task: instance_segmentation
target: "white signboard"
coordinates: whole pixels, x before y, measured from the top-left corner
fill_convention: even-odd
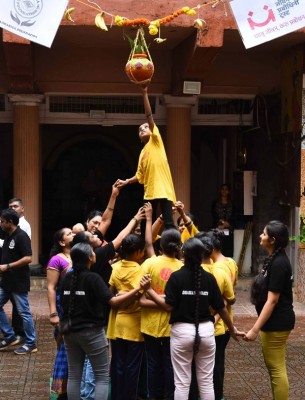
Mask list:
[[[250,48],[300,29],[305,26],[305,0],[257,0],[253,1],[245,0],[231,0],[230,5],[232,10],[245,46],[246,48]]]
[[[53,41],[69,0],[0,0],[0,27],[22,37],[50,48]]]

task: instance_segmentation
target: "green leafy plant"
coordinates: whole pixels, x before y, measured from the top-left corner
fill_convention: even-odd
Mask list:
[[[134,50],[134,54],[141,54],[145,53],[145,51],[140,40],[137,41],[137,42],[129,37],[129,36],[125,34],[125,35],[127,38],[131,48],[131,50]]]
[[[300,231],[299,235],[293,236],[292,236],[288,239],[291,241],[298,241],[300,243],[305,244],[305,216],[301,215],[300,218]]]

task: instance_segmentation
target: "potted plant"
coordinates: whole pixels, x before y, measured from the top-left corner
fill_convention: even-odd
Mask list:
[[[151,59],[145,39],[143,29],[139,27],[135,40],[133,40],[127,36],[129,42],[131,47],[131,50],[128,61],[125,67],[125,71],[129,79],[134,83],[138,84],[142,84],[150,81],[153,75],[154,71],[154,65]]]
[[[300,215],[300,224],[299,235],[292,236],[289,238],[291,241],[295,241],[299,242],[299,248],[304,248],[305,250],[305,217],[304,215]]]
[[[293,236],[288,239],[298,242],[299,248],[298,254],[296,276],[297,278],[295,282],[295,294],[298,301],[302,303],[305,302],[305,216],[300,214],[300,224],[299,235]]]

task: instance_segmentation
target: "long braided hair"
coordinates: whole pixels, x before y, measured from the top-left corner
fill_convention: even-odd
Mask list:
[[[71,273],[72,277],[71,278],[70,291],[68,313],[68,320],[63,323],[61,327],[62,334],[66,334],[70,331],[72,324],[71,317],[73,313],[75,306],[75,302],[76,290],[79,276],[82,271],[86,270],[90,261],[90,257],[92,254],[92,247],[87,243],[77,243],[72,247],[71,254],[72,263],[73,267],[73,271]]]
[[[183,246],[183,252],[185,261],[184,265],[188,267],[193,271],[194,275],[195,299],[194,319],[195,327],[195,338],[193,348],[194,354],[198,353],[201,340],[199,333],[200,300],[201,282],[202,269],[201,265],[204,251],[204,247],[200,240],[196,238],[191,238],[185,242]]]
[[[289,236],[288,229],[286,225],[279,221],[274,220],[267,223],[265,230],[270,240],[273,239],[274,241],[273,246],[273,250],[271,254],[265,258],[263,266],[261,271],[255,278],[252,285],[250,299],[252,304],[256,305],[256,308],[261,309],[267,300],[268,293],[267,278],[268,274],[268,270],[271,265],[273,261],[279,253],[283,252],[289,241]]]

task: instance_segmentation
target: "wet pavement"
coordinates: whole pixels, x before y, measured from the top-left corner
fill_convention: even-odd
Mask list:
[[[49,400],[49,382],[52,371],[56,348],[53,336],[53,328],[49,325],[46,289],[31,290],[29,297],[36,328],[38,352],[34,354],[18,356],[13,353],[14,347],[0,353],[0,400]],[[268,375],[263,360],[259,339],[255,342],[249,343],[241,340],[237,343],[231,339],[226,352],[226,366],[224,395],[226,400],[268,400],[272,398]],[[296,320],[296,326],[288,341],[287,352],[287,362],[290,385],[290,400],[305,400],[305,305],[295,302]],[[235,324],[239,329],[248,330],[255,320],[256,315],[254,307],[249,303],[249,294],[247,289],[241,287],[236,290],[237,301],[234,306]],[[12,307],[7,305],[5,309],[9,315]]]

